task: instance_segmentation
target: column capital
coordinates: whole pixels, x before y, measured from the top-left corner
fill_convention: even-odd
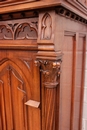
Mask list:
[[[55,61],[47,60],[43,60],[37,59],[35,62],[36,66],[39,66],[40,67],[40,71],[42,72],[44,76],[44,80],[43,85],[44,83],[45,87],[50,88],[55,88],[58,84],[58,78],[60,75],[60,69],[61,63],[61,59],[59,59]]]

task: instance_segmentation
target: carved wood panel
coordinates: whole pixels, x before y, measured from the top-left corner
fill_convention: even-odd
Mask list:
[[[36,92],[36,99],[37,101],[38,97],[37,95],[40,93],[37,94],[37,91],[33,90],[33,87],[35,87],[34,83],[32,83],[34,78],[35,78],[35,75],[33,71],[34,70],[36,69],[33,66],[33,57],[31,57],[32,55],[30,54],[30,57],[23,57],[24,54],[26,55],[26,53],[21,53],[21,55],[18,53],[14,56],[11,55],[13,54],[8,52],[8,54],[9,56],[5,58],[0,56],[0,129],[3,130],[14,130],[12,129],[19,130],[30,130],[28,129],[34,130],[35,123],[33,123],[33,128],[32,125],[29,120],[37,122],[38,127],[36,128],[40,130],[39,128],[40,124],[40,118],[39,116],[37,121],[35,121],[36,119],[35,115],[30,116],[30,112],[32,114],[32,108],[28,107],[30,106],[25,105],[25,101],[26,102],[30,99],[35,99],[34,96]],[[36,108],[33,112],[34,113],[37,115],[39,115],[39,110],[36,110]],[[4,55],[5,57],[5,52]],[[15,57],[17,58],[12,58]]]
[[[60,111],[60,128],[58,129],[65,129],[74,130],[74,129],[78,130],[82,130],[81,126],[82,124],[82,115],[83,103],[83,99],[84,81],[84,73],[85,61],[85,57],[86,39],[86,34],[84,33],[77,33],[70,31],[65,31],[64,41],[65,41],[63,45],[63,50],[62,50],[64,54],[63,59],[62,67],[61,82],[61,88]],[[66,75],[67,73],[67,77]]]
[[[41,35],[41,39],[50,40],[51,39],[52,31],[52,19],[50,15],[50,14],[47,13],[43,16],[42,21],[42,25],[41,29],[42,27],[41,31],[42,29]]]
[[[18,73],[19,72],[16,72],[14,68],[9,65],[10,66],[7,66],[1,70],[0,75],[0,86],[1,90],[0,92],[2,96],[1,97],[1,108],[2,106],[1,111],[1,117],[3,118],[2,123],[4,128],[3,129],[7,128],[5,129],[9,130],[7,129],[11,130],[15,128],[15,130],[19,129],[18,128],[18,127],[22,130],[23,128],[23,130],[27,128],[27,122],[26,109],[24,103],[26,100],[26,93],[23,79],[21,79]]]
[[[37,39],[37,34],[38,36],[37,29],[38,29],[37,26],[37,21],[38,23],[37,19],[27,19],[23,20],[18,20],[14,21],[14,19],[12,23],[11,21],[5,22],[0,22],[0,40],[25,40],[28,39],[26,40],[33,39]]]

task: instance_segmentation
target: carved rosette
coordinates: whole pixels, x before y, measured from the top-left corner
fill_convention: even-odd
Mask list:
[[[59,85],[60,73],[61,60],[56,61],[42,60],[38,60],[36,61],[35,62],[37,67],[38,65],[41,69],[40,70],[43,76],[43,85],[42,85],[44,88],[44,96],[43,98],[42,96],[42,104],[44,104],[43,107],[44,105],[44,109],[41,111],[45,111],[41,113],[44,113],[45,118],[44,123],[45,123],[44,126],[45,130],[56,130],[56,116],[57,104],[56,106],[57,102],[57,86]],[[44,98],[44,100],[43,99]]]

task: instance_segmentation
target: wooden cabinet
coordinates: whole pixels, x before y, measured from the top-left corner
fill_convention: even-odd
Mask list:
[[[82,126],[82,116],[83,102],[84,78],[85,60],[85,56],[87,37],[87,12],[86,1],[82,0],[45,0],[19,0],[21,1],[13,0],[0,1],[0,130],[81,130]]]

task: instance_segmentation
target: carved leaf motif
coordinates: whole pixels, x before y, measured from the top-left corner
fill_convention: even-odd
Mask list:
[[[15,39],[36,39],[37,37],[37,32],[35,28],[31,25],[28,23],[24,23],[22,24],[21,24],[17,27],[15,35]]]
[[[10,27],[9,29],[8,27],[4,25],[0,25],[0,39],[13,39],[13,35],[11,29],[10,31]]]
[[[42,25],[41,30],[42,30],[41,35],[41,39],[46,39],[47,40],[51,39],[52,31],[52,21],[51,17],[47,12],[43,17],[42,21]]]
[[[41,65],[41,72],[43,73],[44,77],[44,82],[45,86],[47,84],[53,85],[57,85],[58,83],[58,78],[60,74],[60,66],[61,60],[53,62],[54,61],[49,61],[45,60],[47,61],[43,60],[39,60],[34,63],[39,65],[40,67]]]
[[[50,62],[51,63],[48,62],[47,64],[43,64],[42,67],[43,71],[46,71],[45,78],[45,82],[56,82],[57,80],[57,78],[58,74],[57,76],[58,70],[57,68],[53,68],[53,64]]]

